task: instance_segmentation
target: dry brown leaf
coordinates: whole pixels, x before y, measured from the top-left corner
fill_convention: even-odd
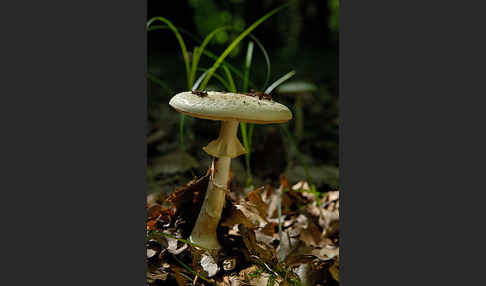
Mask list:
[[[146,249],[146,255],[147,259],[153,259],[157,254],[156,250],[152,249]]]
[[[201,208],[209,181],[209,169],[205,176],[198,179],[197,178],[191,181],[184,187],[175,191],[175,192],[166,200],[172,204],[171,210],[174,215],[178,219],[180,223],[179,227],[182,232],[182,237],[188,237],[193,228]]]
[[[299,238],[309,245],[314,246],[319,246],[321,242],[322,238],[321,233],[322,235],[322,230],[315,224],[311,221],[308,221],[307,227],[301,230]]]
[[[307,247],[300,244],[296,247],[286,256],[284,262],[285,260],[286,265],[290,267],[302,264],[305,264],[313,262],[316,258],[314,255],[310,254],[305,254],[311,251],[312,250],[308,248],[300,249],[302,247]]]
[[[160,229],[163,225],[168,225],[172,222],[174,213],[168,208],[165,208],[160,205],[156,204],[158,205],[153,205],[147,209],[147,218],[148,220],[146,226],[147,230],[156,230]]]
[[[274,191],[268,195],[267,202],[268,207],[267,210],[267,218],[275,218],[277,217],[278,203],[278,195],[276,191]]]
[[[147,222],[146,227],[147,230],[157,230],[156,225],[157,221],[154,219],[155,220],[151,220]]]
[[[231,200],[226,200],[227,203],[223,213],[221,224],[223,226],[229,227],[230,229],[237,225],[242,224],[246,226],[247,228],[252,229],[259,227],[264,227],[268,222],[266,219],[266,213],[264,212],[262,217],[261,211],[257,210],[262,207],[258,205],[258,200],[256,197],[260,194],[255,194],[251,196],[253,197],[252,201],[248,200],[241,200],[237,203],[232,202]],[[254,200],[257,203],[253,203]]]
[[[295,273],[299,278],[303,286],[304,285],[315,285],[319,271],[315,269],[315,268],[312,263],[304,263],[300,265],[295,269]]]
[[[280,186],[280,188],[276,190],[269,196],[267,206],[268,204],[268,207],[266,211],[268,220],[269,219],[278,218],[278,193],[282,191],[283,190]],[[282,214],[287,214],[292,213],[291,208],[292,204],[292,200],[285,191],[282,195],[281,208],[282,206]]]
[[[294,214],[297,209],[301,206],[308,204],[309,200],[304,197],[301,193],[289,191],[289,185],[287,179],[282,175],[280,187],[274,191],[269,188],[265,193],[265,199],[264,201],[268,207],[267,208],[267,218],[276,218],[278,215],[278,197],[279,193],[282,193],[282,200],[281,202],[282,214],[286,215],[290,214]]]
[[[297,183],[293,185],[291,189],[297,191],[306,191],[310,190],[310,189],[309,185],[307,181],[302,180]]]
[[[297,209],[301,206],[305,206],[306,205],[311,201],[304,197],[302,193],[290,191],[291,192],[285,192],[285,194],[288,198],[289,202],[290,201],[289,208],[290,210],[293,206],[296,210]]]
[[[261,193],[264,189],[264,187],[261,187],[254,190],[247,195],[246,200],[250,202],[251,202],[254,207],[258,212],[258,213],[262,218],[266,218],[266,212],[268,207],[264,202],[262,198]]]
[[[254,232],[243,225],[239,225],[239,231],[242,236],[244,243],[251,255],[257,255],[261,260],[272,262],[276,262],[276,254],[274,249],[264,244],[258,243]]]
[[[276,239],[277,238],[272,235],[268,235],[264,233],[261,229],[257,229],[256,231],[255,229],[255,237],[257,242],[262,243],[271,247],[271,246]]]
[[[250,221],[254,228],[255,227],[263,227],[269,222],[266,218],[259,215],[255,207],[250,203],[244,201],[239,204],[236,204],[235,207],[239,210],[240,210],[243,215]]]
[[[319,225],[323,228],[325,232],[325,236],[328,236],[336,231],[338,226],[339,226],[339,213],[337,210],[333,211],[329,211],[325,209],[321,209],[320,212],[319,221]],[[330,228],[333,227],[332,229]]]
[[[230,277],[228,276],[224,276],[222,280],[223,281],[216,281],[216,286],[231,286]]]
[[[301,214],[296,217],[295,216],[291,217],[288,217],[286,221],[282,224],[284,229],[288,232],[291,237],[295,237],[299,236],[302,231],[307,228],[309,224],[308,219],[307,217],[302,214]]]
[[[334,258],[338,256],[339,254],[339,249],[338,247],[332,248],[327,247],[323,247],[321,248],[316,248],[311,251],[311,254],[316,256],[318,258],[323,261],[326,261]]]
[[[146,202],[147,208],[148,208],[154,205],[158,204],[158,202],[157,202],[159,198],[159,193],[151,193],[147,195]]]
[[[302,259],[306,260],[312,257],[321,261],[327,261],[335,258],[339,256],[339,248],[331,245],[324,247],[315,247],[306,245],[302,242],[299,242],[297,246],[293,248],[291,252],[286,256],[285,260],[287,264],[294,265]]]
[[[244,285],[241,281],[238,276],[230,276],[229,278],[230,286],[242,286]]]
[[[161,216],[162,210],[163,212],[163,208],[162,206],[158,204],[155,204],[147,208],[147,217],[148,219],[152,219],[157,218],[160,214]]]
[[[325,201],[335,201],[339,200],[339,191],[329,191],[327,194],[326,198],[325,196]]]
[[[161,269],[156,269],[150,272],[147,272],[146,276],[147,278],[147,282],[152,283],[153,283],[157,280],[165,281],[166,280],[168,276],[168,272],[160,270]]]
[[[308,204],[306,208],[306,212],[310,215],[319,218],[321,213],[321,208],[320,208],[314,204]]]
[[[339,282],[340,281],[339,276],[339,256],[338,256],[331,267],[330,266],[329,271],[331,275],[333,278],[334,279]]]
[[[267,286],[270,276],[268,273],[260,271],[257,266],[253,265],[240,271],[239,275],[239,279],[238,279],[241,284],[234,284],[236,285],[240,285],[263,286]],[[275,280],[273,286],[282,285],[282,279],[278,277]]]
[[[278,246],[276,250],[277,253],[283,253],[284,258],[288,256],[301,242],[298,238],[292,237],[290,236],[289,232],[285,231],[284,231],[282,235],[282,240]]]
[[[242,211],[232,204],[228,204],[226,209],[224,211],[223,218],[221,222],[221,226],[225,226],[230,228],[230,229],[234,227],[235,225],[244,224],[247,228],[252,228],[256,227],[245,215]]]
[[[166,201],[171,202],[176,212],[177,212],[185,208],[183,206],[192,205],[199,202],[202,204],[202,200],[205,194],[209,180],[210,170],[209,172],[209,168],[207,172],[203,177],[194,179],[187,183],[186,186],[176,190],[173,194],[166,199]]]
[[[318,207],[315,203],[307,205],[305,212],[308,216],[322,231],[321,239],[327,237],[333,237],[339,233],[339,191],[333,191],[328,193],[323,201],[322,207]],[[314,243],[321,244],[317,241],[314,240]]]
[[[273,236],[277,231],[276,230],[278,227],[278,223],[274,222],[270,222],[266,224],[261,230],[262,233],[269,236]]]
[[[184,286],[188,285],[186,284],[187,279],[185,279],[179,270],[180,270],[180,268],[176,268],[175,270],[174,268],[174,276],[176,281],[179,286]]]
[[[266,184],[265,187],[264,192],[263,190],[262,198],[265,203],[268,204],[268,199],[271,195],[273,192],[273,188],[271,184]]]
[[[260,272],[258,267],[255,265],[253,265],[241,270],[239,273],[239,280],[246,284],[247,283],[253,279],[253,276],[256,276],[256,273]]]

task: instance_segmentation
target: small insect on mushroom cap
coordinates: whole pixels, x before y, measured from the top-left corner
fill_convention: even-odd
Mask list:
[[[246,95],[253,97],[258,97],[261,101],[261,99],[272,100],[272,98],[270,94],[268,94],[258,91],[256,91],[252,89],[251,88],[250,92],[246,93]]]
[[[205,91],[200,91],[195,90],[191,91],[191,93],[197,95],[201,97],[204,97],[208,95],[209,94]]]

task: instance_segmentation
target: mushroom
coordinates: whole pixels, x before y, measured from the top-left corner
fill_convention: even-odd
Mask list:
[[[303,102],[303,97],[310,97],[311,93],[317,90],[317,86],[309,82],[301,81],[294,81],[292,82],[285,83],[278,87],[277,92],[282,95],[296,96],[295,109],[296,116],[295,129],[295,134],[297,139],[301,139],[303,130],[303,112],[302,108]]]
[[[216,250],[221,248],[216,235],[216,231],[222,212],[225,200],[225,195],[229,190],[231,159],[246,153],[245,149],[238,139],[237,135],[239,122],[262,124],[283,123],[292,119],[292,113],[286,106],[269,99],[261,99],[244,94],[211,91],[207,92],[196,91],[180,93],[171,98],[169,105],[179,112],[193,117],[221,121],[221,126],[218,138],[210,142],[203,150],[214,158],[210,170],[210,179],[205,197],[198,217],[189,239],[192,242],[206,248]]]

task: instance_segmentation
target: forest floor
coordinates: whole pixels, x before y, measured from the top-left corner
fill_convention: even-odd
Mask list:
[[[209,180],[209,171],[204,175],[194,179],[171,192],[153,192],[147,196],[147,285],[208,285],[227,286],[250,285],[339,285],[339,190],[334,190],[315,192],[305,180],[290,182],[284,175],[280,176],[280,181],[273,185],[268,183],[257,188],[245,188],[232,184],[231,190],[226,197],[226,201],[217,231],[218,239],[223,248],[217,252],[206,250],[191,243],[187,240],[194,226],[204,198]]]

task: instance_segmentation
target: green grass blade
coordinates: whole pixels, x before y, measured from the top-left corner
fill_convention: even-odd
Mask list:
[[[170,28],[166,25],[154,25],[152,26],[147,28],[147,31],[162,30],[168,29]]]
[[[202,81],[209,71],[209,69],[201,68],[196,69],[199,71],[203,71],[204,73],[199,77],[194,85],[192,90],[197,90],[200,82]],[[214,74],[214,78],[218,80],[224,87],[226,90],[230,90],[231,89],[230,85],[223,77],[218,74]]]
[[[165,83],[154,75],[152,73],[148,72],[147,75],[148,79],[153,82],[165,89],[166,89],[168,93],[173,94],[173,92],[171,88]]]
[[[191,90],[197,90],[204,77],[207,75],[208,71],[207,69],[195,82],[193,85]],[[200,68],[199,70],[201,70]]]
[[[248,45],[245,63],[244,70],[244,76],[243,87],[242,92],[245,93],[248,91],[248,84],[249,72],[251,65],[253,53],[253,46],[254,46],[253,42],[250,41]]]
[[[271,64],[269,56],[266,50],[259,40],[254,35],[250,34],[249,35],[256,43],[258,47],[259,47],[263,54],[265,59],[267,70],[265,78],[265,81],[263,85],[262,90],[264,90],[268,83],[270,79],[271,71]]]
[[[214,30],[209,34],[206,36],[200,47],[196,47],[194,50],[193,57],[192,66],[190,74],[190,82],[193,83],[194,81],[195,76],[197,67],[199,63],[200,57],[205,48],[216,34],[226,29],[232,28],[229,26],[224,26]]]
[[[154,17],[147,22],[146,26],[148,30],[154,21],[159,21],[165,23],[168,27],[168,28],[172,30],[176,37],[181,48],[183,56],[186,72],[186,77],[188,89],[191,88],[190,75],[190,70],[189,55],[184,41],[180,33],[177,28],[173,25],[171,21],[163,17],[157,16],[159,17]],[[185,150],[184,141],[184,131],[183,133],[184,125],[184,116],[185,115],[181,114],[179,125],[180,139],[181,146],[183,150]]]
[[[242,136],[243,142],[244,147],[247,148],[248,144],[247,127],[246,129],[247,124],[244,122],[240,122],[240,128]],[[248,150],[247,151],[248,153]]]
[[[223,61],[229,54],[246,36],[263,22],[276,13],[290,4],[287,3],[273,10],[266,14],[241,33],[225,50],[218,58],[211,68],[208,74],[205,78],[201,84],[201,88],[205,88],[205,87],[210,79],[216,71]]]
[[[267,68],[267,72],[264,87],[265,87],[269,80],[271,72],[271,64],[270,59],[266,50],[257,37],[250,33],[248,36],[252,38],[255,42],[262,52],[264,56]],[[242,72],[232,65],[225,61],[223,61],[222,64],[227,66],[233,74],[237,75],[240,79],[244,80],[244,76],[243,72]],[[209,51],[201,50],[201,55],[204,55],[216,61],[218,58],[217,56]],[[248,86],[254,89],[258,89],[257,88],[256,84],[249,79],[248,78]],[[193,35],[187,32],[188,36],[192,37],[194,41],[196,41],[199,45],[203,42],[199,39],[198,39]],[[178,31],[185,32],[180,27]],[[200,54],[198,60],[200,60]]]
[[[186,46],[182,37],[178,30],[170,21],[163,17],[158,16],[151,19],[147,22],[147,29],[149,29],[152,23],[156,21],[160,21],[166,24],[174,33],[180,45],[184,60],[186,71],[187,82],[188,88],[191,88],[190,77],[190,70],[189,57]]]
[[[268,280],[266,286],[274,286],[276,278],[274,275],[270,275]]]
[[[266,64],[267,70],[265,78],[266,78],[262,90],[266,87],[270,78],[271,72],[271,64],[270,59],[268,53],[264,47],[259,39],[252,34],[250,33],[248,36],[253,39],[262,52],[264,56]],[[222,65],[226,65],[231,71],[233,74],[237,75],[240,79],[244,80],[244,73],[243,73],[232,65],[225,61],[224,62],[223,60]],[[216,61],[218,58],[216,55],[208,51],[202,51],[202,55],[204,55]],[[255,83],[253,83],[248,77],[248,86],[254,89],[258,89]]]
[[[296,72],[295,71],[291,71],[283,76],[277,80],[267,88],[264,92],[265,93],[270,94],[273,90],[274,89],[281,84],[292,77],[293,76],[294,76]]]
[[[222,66],[228,80],[229,86],[231,88],[228,90],[234,93],[236,93],[237,92],[236,87],[233,80],[232,76],[229,70],[226,66]]]
[[[179,238],[170,234],[165,233],[160,231],[152,231],[149,233],[149,237],[154,238],[155,238],[155,234],[156,235],[164,236],[170,238],[175,239],[191,246],[207,250],[211,250],[209,249],[181,238]]]
[[[288,280],[290,281],[296,285],[299,286],[305,286],[299,281],[295,279],[291,278]]]

